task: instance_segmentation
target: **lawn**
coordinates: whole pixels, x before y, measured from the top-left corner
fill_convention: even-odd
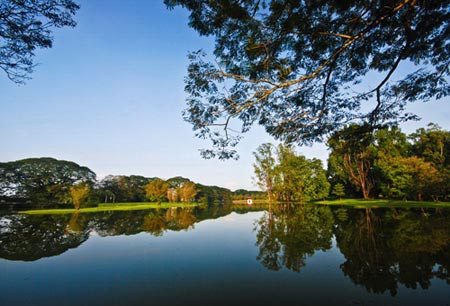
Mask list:
[[[194,207],[202,204],[196,203],[162,203],[138,202],[135,203],[114,203],[100,204],[96,207],[91,207],[81,208],[77,211],[77,210],[73,208],[67,209],[44,209],[28,210],[22,211],[19,213],[28,214],[69,214],[77,212],[81,213],[93,213],[97,212],[118,211],[128,211],[135,210],[156,209],[161,208]]]
[[[450,202],[442,202],[420,201],[404,201],[396,200],[374,199],[365,200],[363,199],[343,199],[339,200],[326,200],[313,202],[313,203],[323,205],[335,205],[352,206],[358,208],[364,208],[387,207],[441,207],[450,207]]]

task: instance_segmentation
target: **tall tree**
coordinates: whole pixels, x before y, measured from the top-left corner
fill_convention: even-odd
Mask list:
[[[309,160],[303,156],[296,153],[291,146],[285,145],[279,145],[273,156],[268,154],[261,156],[261,152],[268,153],[272,145],[264,144],[260,146],[255,154],[257,161],[255,164],[255,173],[257,177],[259,185],[264,187],[271,194],[270,197],[280,201],[298,201],[302,202],[327,197],[329,190],[329,186],[321,161],[316,159]],[[267,184],[270,184],[271,189],[267,188]]]
[[[181,186],[180,191],[180,195],[181,201],[186,202],[190,202],[194,200],[197,193],[198,192],[196,188],[195,183],[191,182],[186,182]]]
[[[436,178],[440,183],[435,186],[435,194],[440,194],[446,200],[448,200],[450,196],[450,131],[442,129],[442,128],[435,124],[430,123],[425,131],[420,129],[410,136],[416,141],[413,147],[413,153],[415,153],[434,165],[438,171],[438,177]]]
[[[275,164],[275,160],[274,153],[275,149],[273,145],[269,143],[266,143],[259,146],[254,154],[255,158],[255,163],[253,164],[255,176],[255,180],[258,186],[263,190],[267,192],[268,200],[272,201],[274,197],[274,192]]]
[[[15,199],[29,200],[37,204],[61,203],[70,201],[69,191],[69,187],[78,183],[86,183],[91,184],[95,181],[96,177],[95,173],[88,168],[69,161],[59,160],[52,158],[31,158],[10,162],[0,163],[0,194],[8,198]]]
[[[354,124],[348,126],[341,130],[334,133],[328,141],[328,145],[331,150],[329,161],[329,167],[334,168],[333,171],[347,180],[357,189],[361,191],[364,199],[368,199],[374,185],[372,169],[374,156],[371,146],[373,142],[373,136],[368,125],[358,125]]]
[[[375,128],[378,124],[411,119],[414,115],[403,112],[406,103],[446,97],[450,92],[448,84],[449,68],[449,1],[435,0],[308,1],[276,0],[247,0],[243,1],[223,0],[164,0],[168,7],[182,6],[190,11],[189,25],[201,34],[215,37],[214,59],[210,59],[203,51],[190,53],[185,91],[189,94],[184,119],[191,123],[198,137],[212,139],[212,148],[203,151],[203,157],[234,158],[238,155],[234,148],[240,139],[238,132],[246,133],[255,122],[262,125],[269,134],[285,142],[306,143],[318,140],[351,121],[367,122]],[[412,70],[408,75],[397,71],[405,63],[411,63]],[[373,81],[374,72],[380,75],[377,81]],[[354,86],[361,82],[367,86]]]
[[[90,188],[88,184],[84,183],[79,183],[69,188],[70,195],[72,199],[72,202],[76,210],[80,210],[81,204],[85,201],[89,194],[90,190]]]
[[[413,141],[412,149],[412,154],[422,157],[427,161],[432,163],[436,168],[442,169],[450,166],[450,131],[444,130],[436,124],[430,123],[427,128],[421,128],[409,136]]]
[[[145,186],[145,189],[147,198],[151,201],[155,201],[159,203],[166,199],[167,193],[169,186],[167,182],[161,179],[154,179]]]
[[[29,78],[29,74],[32,73],[35,66],[34,60],[35,50],[39,48],[51,48],[53,43],[52,29],[64,27],[74,27],[76,23],[73,18],[79,7],[73,0],[3,0],[0,3],[0,69],[4,71],[9,79],[17,83],[22,83]]]
[[[379,161],[378,165],[382,171],[384,180],[381,191],[389,198],[413,199],[421,201],[425,198],[437,200],[439,197],[443,196],[441,188],[443,183],[436,168],[430,163],[416,156],[411,157],[388,157]]]

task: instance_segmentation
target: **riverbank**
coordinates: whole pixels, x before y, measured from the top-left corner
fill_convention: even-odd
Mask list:
[[[320,205],[333,205],[350,206],[358,208],[363,208],[386,207],[405,207],[403,208],[412,207],[425,207],[423,208],[432,207],[450,207],[450,202],[443,202],[421,201],[404,201],[396,200],[374,199],[365,200],[363,199],[343,199],[339,200],[327,200],[312,202]]]
[[[204,204],[194,203],[188,203],[190,204],[182,203],[165,203],[142,202],[137,202],[133,203],[128,203],[100,204],[96,207],[91,207],[81,208],[77,210],[73,208],[67,209],[38,209],[21,211],[20,213],[25,214],[61,214],[84,213],[106,212],[111,211],[124,211],[139,210],[169,208],[175,208],[182,207],[180,208],[194,207],[199,206]]]
[[[421,201],[404,201],[398,200],[376,199],[371,199],[367,200],[361,199],[341,199],[339,200],[326,200],[309,202],[305,203],[311,205],[317,204],[318,205],[341,206],[351,206],[357,208],[365,208],[388,207],[404,207],[402,208],[415,207],[431,208],[434,207],[450,207],[450,202],[443,202]],[[253,200],[253,205],[267,205],[270,203],[266,200]],[[234,200],[232,205],[247,205],[245,200]],[[282,204],[287,204],[282,202],[271,202],[275,205]]]

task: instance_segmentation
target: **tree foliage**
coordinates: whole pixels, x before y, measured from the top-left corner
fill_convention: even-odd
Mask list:
[[[212,140],[212,148],[202,151],[203,157],[236,158],[237,154],[234,148],[242,135],[256,123],[262,125],[271,136],[289,143],[308,143],[319,140],[349,122],[365,122],[374,127],[384,123],[393,123],[416,118],[413,114],[403,113],[406,103],[441,98],[449,94],[448,78],[449,72],[449,1],[426,0],[352,1],[333,1],[249,0],[241,1],[219,0],[164,0],[168,7],[182,6],[190,12],[189,25],[201,34],[215,37],[214,59],[209,58],[202,50],[190,53],[185,89],[189,96],[183,118],[191,124],[198,137]],[[396,73],[403,63],[409,64],[413,70],[407,74]],[[360,82],[366,86],[357,86]]]
[[[330,157],[331,166],[334,167],[339,174],[347,179],[356,189],[361,191],[364,199],[369,198],[370,193],[374,185],[372,169],[373,161],[373,152],[370,146],[373,140],[370,128],[366,125],[360,125],[352,124],[334,133],[328,141],[328,145],[331,150]]]
[[[81,166],[73,162],[48,158],[31,158],[10,162],[0,163],[0,195],[19,200],[29,200],[36,204],[65,203],[70,201],[69,189],[73,184],[83,183],[94,184],[96,176],[95,173],[86,167]]]
[[[300,202],[324,198],[328,195],[330,185],[327,180],[325,171],[320,160],[316,159],[307,159],[301,155],[297,155],[291,146],[283,145],[279,145],[276,149],[270,144],[264,144],[259,147],[255,153],[256,161],[254,166],[257,182],[268,194],[269,199],[274,199],[280,201],[300,201]]]
[[[75,209],[79,210],[81,206],[82,203],[86,200],[88,196],[90,191],[90,186],[85,183],[79,183],[69,188],[70,195],[72,199],[72,202],[75,208]]]
[[[108,175],[97,184],[96,189],[96,194],[99,200],[99,201],[110,202],[141,202],[146,201],[147,197],[146,198],[145,188],[146,184],[155,179],[136,175],[127,176],[121,175]]]
[[[345,189],[343,184],[339,183],[335,184],[332,191],[332,194],[336,196],[340,199],[344,196],[345,196]]]
[[[37,48],[51,48],[53,43],[52,29],[64,27],[74,27],[76,23],[73,18],[79,7],[73,0],[3,0],[0,3],[0,69],[4,71],[9,79],[17,83],[22,83],[29,78],[29,74],[33,72],[33,70],[36,65],[33,59]]]
[[[155,179],[150,182],[145,186],[145,190],[147,198],[151,201],[154,201],[159,203],[165,200],[167,195],[167,192],[169,188],[169,186],[167,182],[161,179]]]
[[[333,184],[340,183],[354,188],[349,194],[362,193],[364,198],[375,197],[422,200],[432,200],[447,199],[450,192],[450,159],[450,147],[449,142],[450,132],[442,129],[434,124],[430,124],[428,129],[421,128],[408,136],[397,127],[379,129],[374,132],[357,125],[350,125],[332,135],[327,144],[331,150],[328,162],[328,174]]]
[[[182,202],[190,202],[194,200],[196,195],[197,195],[198,191],[195,185],[195,183],[191,182],[187,182],[183,184],[180,189],[180,198]]]

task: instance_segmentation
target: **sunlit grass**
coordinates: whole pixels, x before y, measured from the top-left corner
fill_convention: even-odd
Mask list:
[[[175,208],[180,207],[184,208],[189,207],[193,207],[201,205],[197,203],[166,203],[166,202],[158,204],[159,203],[141,202],[137,202],[135,203],[112,203],[100,204],[96,207],[91,207],[81,208],[77,210],[73,208],[65,209],[41,209],[21,211],[20,213],[27,214],[71,214],[76,212],[81,213],[93,213],[97,212],[118,211],[122,211],[143,210],[147,209],[170,208]]]

